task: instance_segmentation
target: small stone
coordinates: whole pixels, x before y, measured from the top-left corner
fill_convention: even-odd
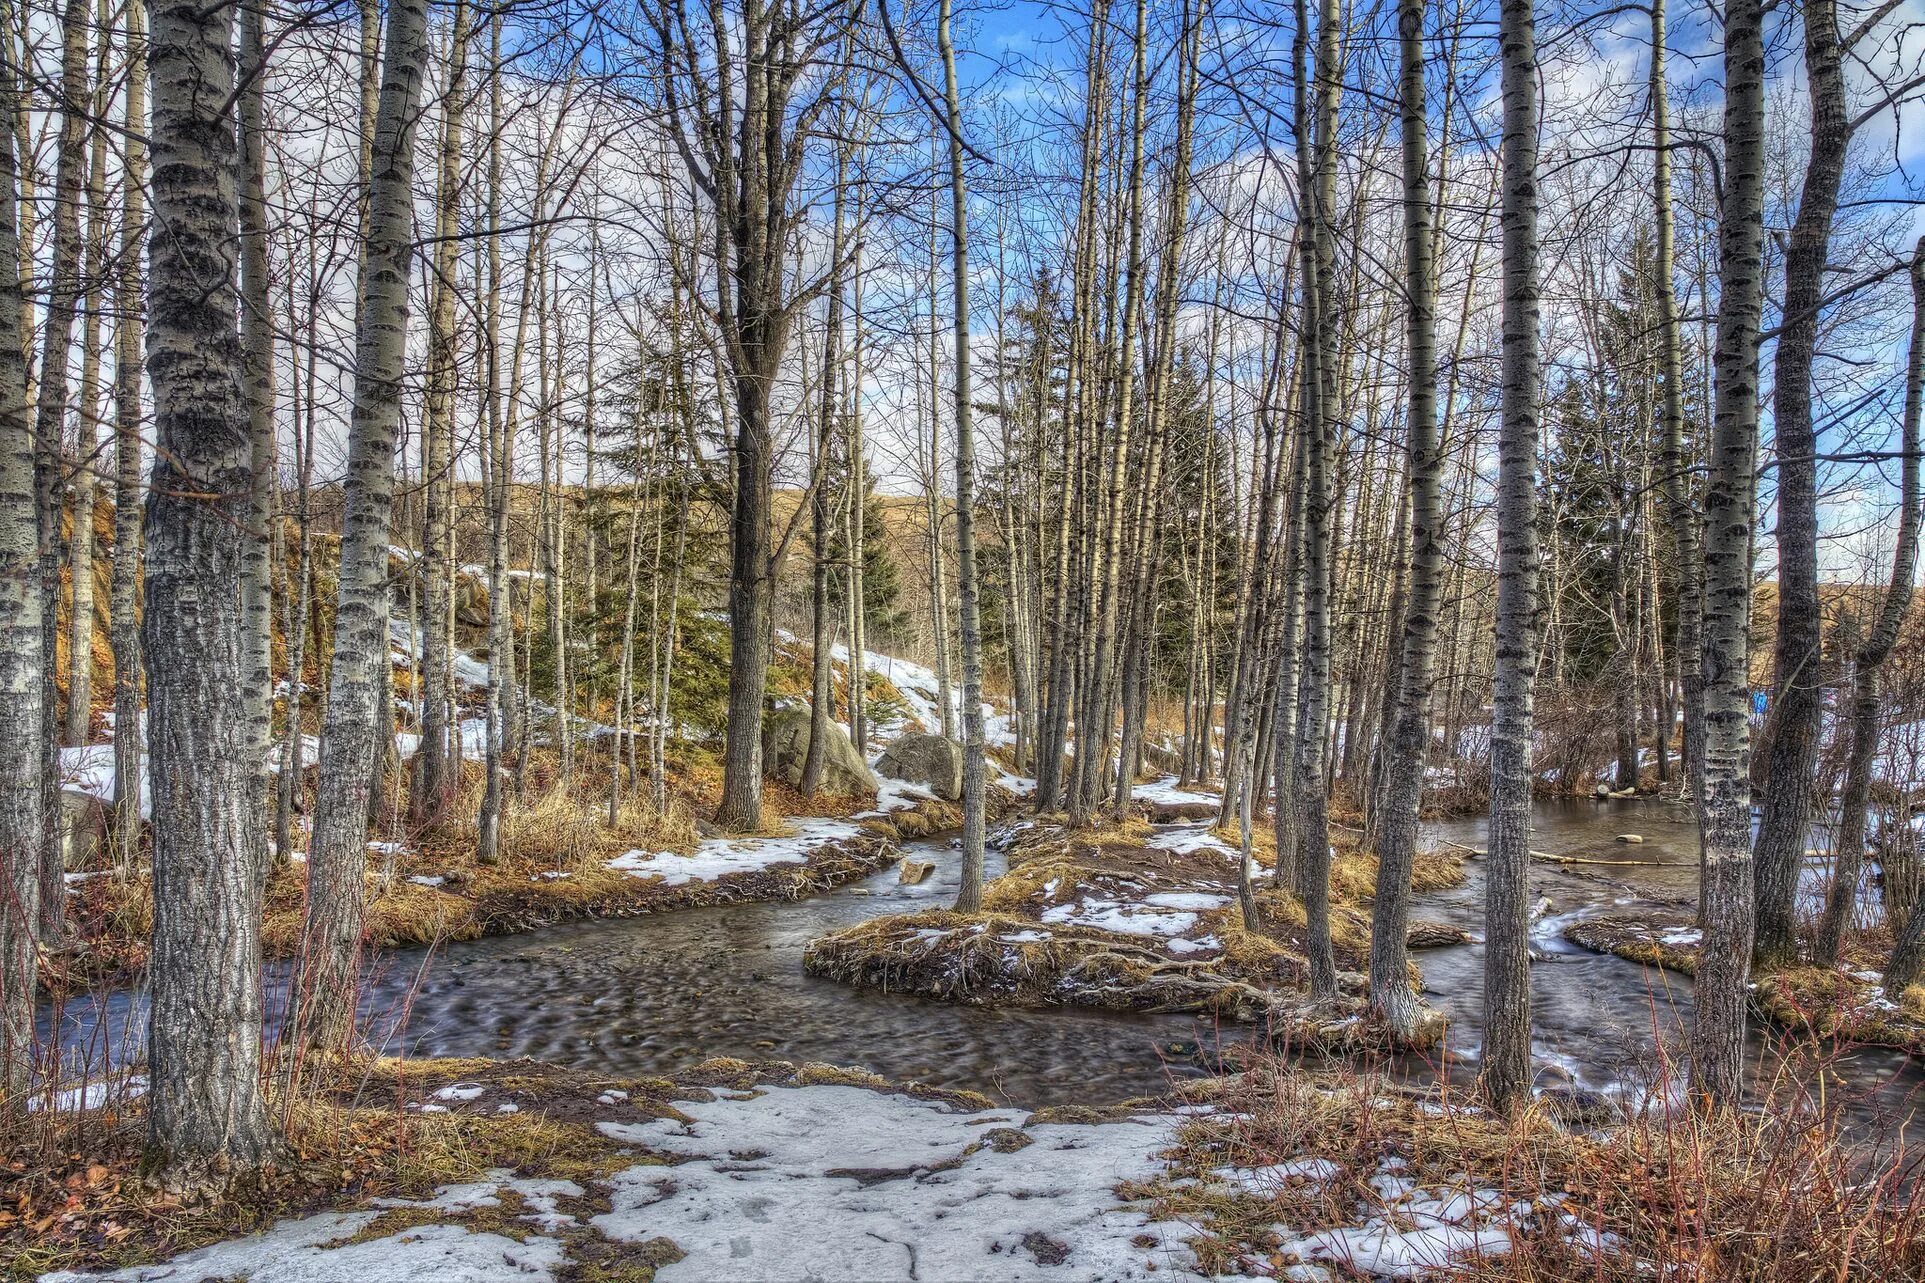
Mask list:
[[[1642,844],[1645,840],[1642,835],[1634,833],[1625,833],[1616,836],[1616,841],[1620,843],[1633,844]]]
[[[927,880],[934,873],[935,865],[931,861],[916,859],[904,859],[899,868],[899,883],[903,885],[917,885]]]

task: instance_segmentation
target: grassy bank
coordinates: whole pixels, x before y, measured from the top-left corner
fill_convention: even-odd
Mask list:
[[[961,825],[960,807],[937,798],[919,798],[910,806],[878,814],[872,797],[805,798],[771,780],[765,832],[735,840],[780,842],[810,820],[847,821],[825,840],[793,843],[794,852],[765,867],[679,878],[672,857],[653,862],[669,876],[610,866],[630,851],[697,857],[708,843],[693,820],[705,781],[684,777],[665,814],[632,802],[609,818],[606,795],[588,786],[569,791],[553,784],[504,816],[500,860],[488,865],[475,860],[472,823],[462,821],[417,834],[389,819],[382,839],[370,843],[366,940],[375,949],[403,948],[522,932],[573,920],[630,917],[724,903],[804,898],[874,874],[901,856],[899,844]],[[151,883],[144,866],[128,879],[103,871],[74,884],[69,905],[74,943],[48,955],[41,974],[43,990],[62,995],[129,981],[144,971],[152,922]],[[264,953],[273,960],[298,951],[305,900],[306,864],[296,859],[279,863],[270,873],[262,924]],[[455,812],[471,815],[466,796]],[[466,793],[478,790],[471,772]]]
[[[1889,953],[1889,939],[1882,931],[1857,933],[1847,939],[1844,958],[1838,967],[1799,966],[1754,975],[1750,995],[1752,1012],[1760,1018],[1792,1033],[1839,1044],[1883,1046],[1925,1056],[1925,986],[1915,985],[1896,995],[1886,994],[1879,971]],[[1610,914],[1570,924],[1564,937],[1588,949],[1689,976],[1694,975],[1699,962],[1700,936],[1687,914]]]
[[[890,1085],[872,1074],[821,1065],[717,1059],[696,1066],[675,1081],[588,1073],[538,1062],[467,1059],[400,1060],[383,1058],[341,1066],[297,1100],[276,1099],[273,1106],[289,1140],[286,1162],[256,1183],[222,1190],[171,1192],[148,1182],[140,1168],[145,1126],[142,1098],[112,1099],[102,1108],[32,1116],[0,1144],[0,1169],[9,1176],[0,1195],[0,1277],[28,1279],[53,1270],[104,1270],[140,1265],[259,1230],[286,1218],[381,1207],[383,1200],[424,1200],[440,1188],[503,1173],[520,1181],[569,1182],[577,1191],[543,1202],[580,1223],[564,1232],[577,1265],[570,1279],[646,1283],[657,1264],[680,1256],[669,1242],[644,1253],[612,1244],[586,1226],[589,1216],[608,1209],[606,1183],[619,1171],[667,1161],[611,1138],[603,1127],[656,1118],[685,1119],[677,1107],[767,1086],[837,1084],[903,1092],[969,1109],[990,1108],[985,1097],[911,1084]],[[520,1241],[541,1228],[526,1198],[511,1191],[467,1207],[390,1207],[370,1223],[342,1233],[340,1243],[366,1241],[434,1222]]]
[[[1367,903],[1375,884],[1376,861],[1354,849],[1341,850],[1333,868],[1332,931],[1347,998],[1335,1011],[1308,1005],[1304,907],[1293,893],[1276,885],[1268,837],[1255,850],[1261,930],[1247,928],[1236,902],[1237,850],[1224,835],[1199,828],[1162,830],[1136,821],[1077,831],[1050,820],[1023,824],[1003,836],[1010,871],[985,887],[983,912],[970,915],[938,910],[878,918],[812,941],[804,957],[811,975],[976,1005],[1071,1006],[1159,1012],[1205,1011],[1242,1022],[1267,1023],[1296,1043],[1336,1049],[1369,1037],[1358,1014],[1369,929]],[[1456,885],[1464,876],[1461,858],[1431,854],[1419,860],[1419,889]],[[1457,934],[1433,924],[1416,924],[1417,943],[1453,943]]]
[[[1916,1160],[1902,1149],[1867,1148],[1844,1139],[1841,1104],[1799,1082],[1781,1080],[1764,1111],[1704,1116],[1656,1104],[1603,1129],[1571,1130],[1541,1106],[1505,1120],[1443,1091],[1410,1092],[1375,1076],[1311,1076],[1274,1057],[1260,1057],[1242,1075],[1198,1084],[1214,1109],[1184,1124],[1164,1177],[1126,1193],[1153,1201],[1156,1215],[1193,1225],[1192,1246],[1206,1271],[1286,1277],[1316,1261],[1334,1267],[1338,1278],[1385,1276],[1498,1280],[1744,1279],[1752,1283],[1917,1278],[1925,1267],[1925,1234]]]

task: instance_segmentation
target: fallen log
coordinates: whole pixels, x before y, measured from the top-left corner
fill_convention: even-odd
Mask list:
[[[1656,860],[1611,860],[1530,850],[1527,855],[1537,860],[1567,864],[1614,867],[1663,867],[1667,862]],[[1477,858],[1486,858],[1489,851],[1448,840],[1442,840],[1442,844]]]

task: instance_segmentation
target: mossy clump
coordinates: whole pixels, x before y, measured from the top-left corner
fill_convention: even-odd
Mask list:
[[[1348,996],[1333,1009],[1315,1010],[1308,1001],[1303,904],[1263,872],[1255,898],[1261,924],[1247,927],[1237,901],[1237,854],[1218,832],[1214,841],[1149,842],[1155,831],[1140,818],[1077,829],[1048,819],[1029,820],[1001,835],[1010,870],[985,886],[981,913],[934,911],[882,917],[815,939],[805,952],[804,967],[812,975],[974,1005],[1085,1006],[1115,1010],[1211,1012],[1236,1021],[1269,1023],[1280,1037],[1307,1048],[1362,1048],[1380,1041],[1358,1016],[1362,1005]],[[1370,923],[1366,906],[1378,864],[1352,847],[1345,848],[1333,881],[1332,934],[1340,972],[1352,984],[1367,960]],[[1452,884],[1463,876],[1462,859],[1441,855],[1420,862],[1424,885]],[[1192,924],[1175,931],[1156,916],[1191,913]],[[1256,851],[1260,868],[1274,850],[1267,834]]]
[[[1903,993],[1897,1003],[1889,1000],[1871,979],[1840,969],[1807,966],[1786,969],[1758,977],[1752,992],[1753,1005],[1763,1016],[1784,1028],[1834,1042],[1891,1047],[1916,1054],[1925,1052],[1925,1021],[1913,1013],[1918,1001],[1907,1004]]]
[[[1697,943],[1674,942],[1669,938],[1689,927],[1689,921],[1670,917],[1650,918],[1626,914],[1615,914],[1577,920],[1563,929],[1565,938],[1585,948],[1621,957],[1627,960],[1688,975],[1694,975],[1700,958]]]

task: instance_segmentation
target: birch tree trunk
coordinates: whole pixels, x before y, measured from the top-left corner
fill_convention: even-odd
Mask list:
[[[142,657],[138,615],[138,597],[141,567],[141,363],[143,302],[142,260],[145,231],[147,49],[144,0],[125,0],[123,22],[126,45],[123,109],[121,221],[115,293],[115,436],[116,448],[114,548],[110,594],[111,636],[115,676],[115,806],[112,838],[117,872],[123,877],[131,872],[139,838],[143,738],[140,732]]]
[[[65,934],[65,890],[59,791],[61,723],[55,687],[64,493],[66,488],[65,425],[70,404],[69,360],[82,286],[82,245],[80,219],[86,160],[85,144],[90,98],[87,88],[89,0],[67,0],[61,23],[61,123],[57,143],[51,257],[34,429],[42,607],[42,675],[47,685],[41,704],[42,727],[37,741],[41,754],[42,819],[40,929],[43,942],[58,943]]]
[[[963,673],[963,808],[962,865],[956,910],[973,913],[981,909],[985,836],[985,731],[983,709],[983,660],[974,533],[975,471],[971,369],[967,201],[961,111],[955,53],[951,37],[952,0],[939,0],[938,43],[943,64],[951,203],[954,330],[954,384],[956,512],[961,656]]]
[[[421,650],[424,685],[420,745],[414,758],[410,797],[410,821],[422,829],[437,824],[453,800],[460,758],[459,744],[450,744],[453,695],[450,673],[452,610],[450,588],[453,504],[453,423],[456,388],[456,296],[459,268],[459,220],[462,192],[460,168],[466,111],[468,46],[471,32],[471,9],[465,0],[457,0],[453,21],[437,175],[435,242],[430,286],[427,389],[422,437],[424,506],[422,557],[426,573],[424,600],[425,627]]]
[[[1776,529],[1779,591],[1775,648],[1777,732],[1771,741],[1754,857],[1757,881],[1752,965],[1772,970],[1797,960],[1796,886],[1810,827],[1821,716],[1820,674],[1822,627],[1818,589],[1817,441],[1812,412],[1812,374],[1827,263],[1848,138],[1842,58],[1834,0],[1807,0],[1803,7],[1805,65],[1811,105],[1808,157],[1798,208],[1785,250],[1783,318],[1775,354],[1773,410],[1778,480]]]
[[[97,489],[96,476],[100,456],[101,392],[101,322],[107,275],[106,137],[102,128],[88,129],[87,216],[83,276],[85,290],[73,477],[72,531],[68,554],[71,601],[69,632],[68,695],[64,735],[69,744],[87,744],[91,738]],[[110,17],[103,3],[96,3],[95,25],[102,35],[95,52],[94,80],[87,100],[94,121],[105,120],[111,58]]]
[[[848,708],[851,741],[866,758],[868,733],[866,706],[866,610],[863,548],[866,540],[867,471],[861,399],[863,326],[861,246],[854,250],[850,290],[852,318],[852,376],[847,394],[846,423],[846,451],[848,466],[848,532],[846,545],[849,550],[846,593],[849,613]],[[861,223],[862,211],[858,202],[856,222]]]
[[[240,293],[244,383],[254,458],[241,586],[246,679],[243,689],[249,753],[264,813],[271,783],[267,757],[272,739],[273,685],[271,663],[272,611],[272,528],[277,518],[274,339],[270,303],[266,190],[265,79],[267,72],[264,8],[249,4],[240,16],[239,120],[242,174],[240,214]],[[265,847],[268,837],[266,825],[256,825],[256,840]],[[291,707],[298,714],[298,695]]]
[[[1713,1105],[1736,1105],[1742,1088],[1746,989],[1752,952],[1753,878],[1750,814],[1747,642],[1751,597],[1751,555],[1755,513],[1759,333],[1762,302],[1764,230],[1764,55],[1762,6],[1758,0],[1725,0],[1724,210],[1719,235],[1719,295],[1714,353],[1715,411],[1705,498],[1703,655],[1706,746],[1703,774],[1702,833],[1704,873],[1702,961],[1695,980],[1690,1079],[1693,1094]]]
[[[813,552],[812,575],[812,686],[810,735],[800,779],[800,790],[812,798],[819,789],[827,755],[826,742],[833,715],[833,681],[832,646],[835,613],[831,599],[832,503],[829,491],[829,475],[836,437],[836,417],[842,408],[839,381],[843,299],[840,267],[845,254],[845,195],[848,150],[845,146],[838,155],[833,201],[830,278],[827,285],[827,303],[815,443],[817,473],[810,490]],[[848,671],[852,691],[860,677],[860,669],[852,666]],[[860,548],[849,552],[850,564],[860,559]],[[860,505],[864,496],[853,491],[851,501]]]
[[[1503,251],[1502,395],[1497,493],[1498,576],[1486,914],[1485,1019],[1482,1088],[1494,1107],[1509,1110],[1529,1100],[1531,1049],[1528,894],[1533,693],[1538,659],[1537,600],[1536,460],[1540,409],[1537,156],[1538,112],[1533,0],[1503,0],[1500,15],[1503,114],[1501,219]]]
[[[276,1160],[281,1150],[260,1087],[262,844],[249,836],[261,823],[244,713],[235,696],[246,678],[240,594],[253,463],[235,287],[238,218],[233,10],[170,0],[154,9],[151,49],[154,235],[150,238],[150,315],[146,368],[154,391],[156,455],[147,509],[144,642],[149,661],[149,774],[153,805],[153,885],[148,1120],[149,1161],[181,1185],[231,1178]]]
[[[0,901],[0,1117],[25,1110],[32,1067],[38,968],[37,928],[42,820],[40,737],[44,684],[41,643],[42,591],[37,577],[38,531],[33,425],[26,396],[16,204],[19,176],[13,122],[21,104],[10,36],[0,68],[0,861],[4,861],[4,901]],[[11,32],[14,16],[11,3],[0,5],[0,32]]]
[[[1101,800],[1098,795],[1108,775],[1113,653],[1116,642],[1122,532],[1126,499],[1124,488],[1135,425],[1136,338],[1144,291],[1143,213],[1145,120],[1150,77],[1147,43],[1147,0],[1137,0],[1132,52],[1134,77],[1125,211],[1127,280],[1121,317],[1117,324],[1118,347],[1114,357],[1114,434],[1107,448],[1106,479],[1102,493],[1096,561],[1094,631],[1091,664],[1092,700],[1079,730],[1075,788],[1069,799],[1068,812],[1071,824],[1082,824]]]
[[[1925,402],[1925,240],[1922,236],[1915,248],[1910,273],[1913,302],[1913,327],[1907,367],[1901,434],[1901,475],[1898,528],[1890,578],[1872,629],[1854,658],[1852,702],[1848,723],[1849,745],[1845,779],[1841,791],[1833,873],[1814,948],[1814,961],[1823,967],[1835,966],[1845,932],[1852,925],[1865,851],[1867,808],[1882,720],[1879,699],[1880,670],[1894,645],[1911,602],[1917,568],[1920,519],[1920,421]],[[1909,841],[1910,834],[1901,830],[1895,841]]]
[[[1337,0],[1323,0],[1319,19],[1314,98],[1314,172],[1308,185],[1309,230],[1304,240],[1304,302],[1307,362],[1315,362],[1304,386],[1316,388],[1314,400],[1306,403],[1302,697],[1297,742],[1300,872],[1307,922],[1306,946],[1313,1002],[1327,1003],[1336,997],[1336,978],[1329,917],[1330,848],[1328,834],[1326,770],[1330,671],[1331,444],[1336,422],[1334,370],[1337,342],[1330,304],[1334,283],[1334,253],[1329,222],[1335,191],[1335,138],[1340,12]]]
[[[1666,79],[1666,0],[1652,0],[1650,95],[1653,124],[1653,170],[1655,229],[1654,293],[1659,313],[1662,384],[1662,489],[1672,538],[1677,601],[1675,631],[1671,648],[1677,659],[1683,728],[1682,743],[1684,789],[1694,799],[1701,799],[1704,739],[1702,647],[1703,573],[1700,517],[1693,499],[1684,442],[1685,422],[1682,345],[1676,288],[1668,83]],[[1672,733],[1669,724],[1660,728],[1659,745]]]
[[[1424,0],[1399,0],[1398,21],[1402,67],[1401,92],[1407,360],[1408,364],[1407,460],[1410,538],[1409,577],[1403,608],[1394,718],[1385,752],[1385,772],[1378,841],[1379,870],[1372,919],[1370,982],[1372,1008],[1396,1037],[1409,1039],[1417,1032],[1418,1000],[1410,985],[1406,941],[1418,818],[1428,754],[1429,712],[1442,573],[1442,460],[1439,448],[1435,330],[1435,287],[1425,88]]]
[[[292,996],[294,1029],[301,1044],[330,1052],[344,1048],[351,1033],[365,905],[366,840],[370,794],[378,752],[380,669],[390,664],[388,566],[397,432],[399,424],[413,247],[412,200],[415,131],[428,54],[426,0],[396,0],[389,13],[369,192],[369,231],[360,286],[354,393],[335,629],[308,876],[307,914]]]
[[[1119,755],[1111,818],[1121,821],[1129,809],[1144,735],[1151,674],[1155,588],[1160,559],[1162,476],[1166,447],[1169,388],[1177,343],[1176,320],[1188,224],[1195,109],[1204,0],[1193,15],[1188,0],[1182,5],[1183,41],[1179,73],[1175,145],[1159,250],[1150,383],[1146,400],[1147,456],[1139,489],[1139,538],[1126,606],[1122,651],[1123,681]]]

